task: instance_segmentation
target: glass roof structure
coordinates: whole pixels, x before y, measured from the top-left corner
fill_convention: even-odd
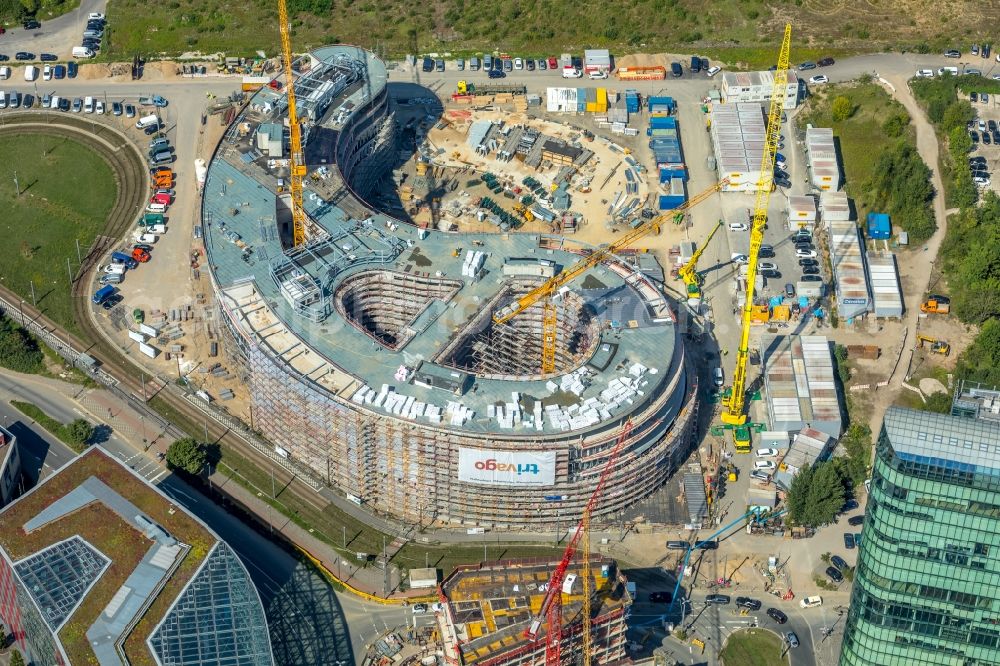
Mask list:
[[[77,535],[55,544],[15,564],[14,568],[41,611],[45,621],[51,631],[57,632],[63,623],[71,614],[89,589],[110,564],[110,560]]]
[[[149,639],[149,644],[162,666],[273,666],[273,661],[268,638],[268,630],[260,599],[246,571],[233,552],[224,542],[220,542]]]

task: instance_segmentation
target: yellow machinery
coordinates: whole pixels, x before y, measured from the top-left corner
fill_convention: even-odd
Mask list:
[[[940,340],[931,337],[917,334],[918,347],[923,348],[925,343],[929,344],[931,352],[946,356],[950,354],[950,345],[945,341]]]
[[[705,200],[725,185],[729,181],[725,180],[697,194],[678,207],[644,222],[624,235],[615,242],[596,250],[496,312],[493,317],[494,323],[499,325],[509,321],[539,301],[543,299],[541,373],[546,374],[554,371],[558,317],[556,307],[552,302],[551,298],[559,289],[608,257],[646,235],[658,233],[661,225],[672,219],[683,216],[684,212]]]
[[[691,257],[678,271],[678,276],[683,280],[689,305],[696,306],[700,303],[702,298],[701,287],[703,279],[697,271],[697,262],[710,243],[714,236],[724,223],[721,219],[716,226],[710,233],[701,246],[693,253]]]
[[[302,144],[301,130],[297,116],[292,65],[292,55],[289,23],[286,0],[278,0],[280,32],[284,64],[286,93],[289,118],[291,151],[290,156],[290,189],[293,224],[293,246],[297,247],[305,242],[307,219],[303,204],[303,179],[307,172]]]
[[[460,80],[457,84],[456,90],[456,94],[462,95],[467,94],[468,90],[468,86],[466,80]]]
[[[946,297],[938,295],[932,295],[920,305],[921,312],[939,314],[948,314],[950,311],[950,300]]]
[[[786,24],[773,81],[772,95],[769,108],[765,144],[760,169],[761,180],[757,184],[756,199],[750,233],[750,243],[746,281],[747,289],[743,308],[741,333],[730,395],[725,401],[725,409],[720,416],[723,423],[736,426],[743,426],[748,418],[745,412],[746,392],[746,381],[749,357],[749,338],[754,311],[753,304],[755,282],[759,255],[773,182],[774,164],[778,141],[783,103],[785,99],[790,56],[791,24]],[[742,436],[736,432],[737,450],[749,450],[749,432]]]

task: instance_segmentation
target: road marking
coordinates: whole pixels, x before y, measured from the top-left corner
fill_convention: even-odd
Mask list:
[[[154,477],[150,478],[149,481],[150,483],[154,483],[160,478],[166,474],[167,474],[167,470],[161,470],[159,474],[158,474]]]

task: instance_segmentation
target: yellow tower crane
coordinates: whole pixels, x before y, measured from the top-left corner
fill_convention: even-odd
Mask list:
[[[749,341],[755,282],[759,253],[763,238],[773,180],[775,155],[777,151],[782,110],[786,94],[790,54],[791,24],[786,24],[773,81],[773,85],[766,130],[765,148],[762,157],[760,169],[760,179],[757,185],[755,207],[751,225],[748,270],[746,280],[746,295],[742,315],[742,326],[730,396],[725,402],[725,411],[720,415],[723,423],[731,425],[744,425],[747,418],[745,411],[746,395],[746,380],[749,357]]]
[[[550,299],[559,289],[605,259],[639,239],[651,233],[658,233],[661,225],[672,219],[681,218],[685,212],[706,199],[727,184],[729,180],[724,180],[695,195],[678,207],[646,221],[606,247],[599,248],[496,312],[493,317],[494,324],[504,324],[543,299],[542,352],[541,368],[543,374],[553,372],[555,368],[555,354],[557,338],[557,309]]]
[[[307,172],[302,144],[301,131],[297,115],[292,64],[292,54],[289,23],[286,0],[278,0],[280,32],[285,76],[285,85],[289,118],[291,151],[290,158],[290,189],[293,224],[293,246],[297,247],[305,242],[306,236],[307,217],[303,205],[303,180]]]
[[[714,236],[724,223],[721,219],[716,226],[710,233],[701,246],[693,253],[691,257],[678,271],[678,275],[683,281],[685,285],[685,290],[689,304],[695,305],[701,301],[702,295],[701,291],[702,279],[697,270],[697,263],[703,253],[710,243]]]

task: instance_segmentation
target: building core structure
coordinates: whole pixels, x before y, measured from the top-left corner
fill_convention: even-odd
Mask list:
[[[0,620],[29,664],[52,666],[154,664],[161,666],[272,666],[274,662],[262,602],[248,573],[232,549],[199,520],[100,448],[93,447],[0,510]]]
[[[383,61],[355,47],[323,47],[297,60],[296,94],[313,104],[304,107],[307,169],[305,207],[310,221],[307,243],[290,248],[291,215],[282,189],[288,166],[262,155],[254,142],[256,126],[285,123],[282,93],[269,87],[259,91],[231,126],[209,166],[203,192],[202,231],[227,346],[244,373],[252,401],[253,425],[286,457],[312,477],[339,490],[354,502],[414,523],[482,525],[510,529],[556,523],[581,513],[627,420],[632,429],[595,518],[620,511],[658,489],[686,454],[695,413],[696,373],[689,373],[672,305],[657,282],[615,257],[597,265],[556,294],[555,372],[541,373],[543,309],[541,301],[505,324],[494,324],[494,313],[594,249],[553,235],[466,233],[413,226],[378,212],[365,202],[396,156],[394,112]]]
[[[477,566],[460,566],[440,585],[442,608],[437,614],[438,629],[443,641],[445,662],[451,666],[540,666],[545,664],[546,626],[534,641],[524,635],[540,612],[552,574],[559,562],[542,559],[522,559],[483,563]],[[618,570],[616,561],[591,555],[591,664],[616,664],[625,659],[626,618],[633,600],[625,576]],[[581,613],[584,598],[582,561],[574,561],[568,570],[562,590],[563,617],[561,659],[565,663],[576,663],[583,645]]]
[[[882,666],[886,664],[986,666],[1000,663],[1000,481],[1000,392],[978,390],[957,395],[950,415],[892,407],[886,413],[878,441],[851,602],[840,657],[840,666]]]

